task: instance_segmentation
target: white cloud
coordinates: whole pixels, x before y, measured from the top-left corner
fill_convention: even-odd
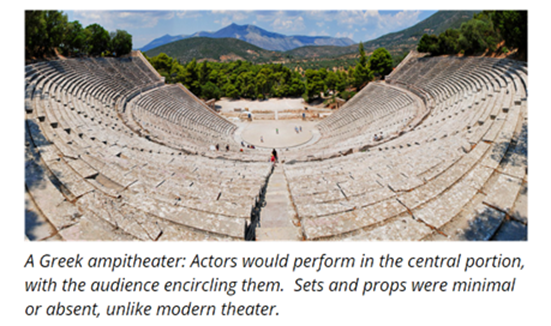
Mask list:
[[[408,27],[413,25],[419,21],[419,15],[422,13],[419,11],[402,11],[392,15],[383,15],[380,21],[380,25],[384,32],[388,32],[397,31]]]
[[[312,31],[307,35],[310,36],[330,36],[329,32],[328,34],[325,30],[320,32],[316,31]]]
[[[305,29],[304,20],[301,16],[297,17],[289,17],[281,16],[283,17],[278,17],[272,22],[271,26],[277,31],[300,31]]]
[[[268,23],[270,27],[275,31],[279,32],[298,31],[302,31],[306,28],[304,19],[301,15],[305,12],[299,11],[256,11],[254,13],[258,22]]]
[[[222,17],[222,19],[214,20],[213,22],[222,26],[223,27],[225,27],[229,25],[233,22],[231,18],[226,16],[227,17]]]
[[[80,21],[83,26],[87,26],[94,23],[98,23],[108,30],[138,28],[150,28],[156,26],[160,20],[171,20],[174,16],[174,12],[170,11],[74,11],[74,18]]]
[[[354,34],[354,33],[341,32],[337,32],[335,35],[335,37],[339,38],[343,37],[341,38],[348,38],[352,39]]]
[[[223,27],[231,24],[232,23],[236,23],[251,18],[251,11],[245,11],[223,10],[214,10],[210,12],[214,15],[214,16],[218,18],[215,22],[223,26]]]
[[[306,11],[305,14],[306,15],[313,18],[314,19],[318,20],[320,19],[328,22],[336,20],[336,16],[339,12],[340,11],[330,10],[313,10],[309,11]]]
[[[379,20],[381,16],[378,11],[367,11],[351,10],[346,11],[338,11],[335,16],[335,20],[340,24],[345,25],[363,25],[371,23]]]
[[[184,18],[196,18],[201,17],[203,16],[201,12],[201,11],[190,10],[188,11],[180,11],[176,12],[177,17],[181,19]]]

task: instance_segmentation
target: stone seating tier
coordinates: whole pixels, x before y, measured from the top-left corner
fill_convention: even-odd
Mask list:
[[[370,84],[337,112],[318,124],[319,141],[281,152],[282,170],[302,236],[306,240],[478,240],[526,239],[527,199],[527,66],[514,61],[484,58],[426,57],[411,55],[383,82]],[[272,170],[265,151],[238,152],[234,137],[236,126],[219,116],[180,85],[164,85],[162,79],[139,54],[124,59],[106,58],[64,60],[39,63],[25,67],[26,216],[40,222],[41,227],[27,230],[27,236],[34,240],[243,240],[258,210]],[[223,151],[208,151],[208,146],[219,143]],[[374,140],[372,135],[383,133],[383,140]],[[224,151],[227,144],[232,150]]]

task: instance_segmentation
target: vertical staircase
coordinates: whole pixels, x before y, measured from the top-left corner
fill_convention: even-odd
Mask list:
[[[302,231],[291,198],[288,185],[282,165],[278,164],[274,169],[273,173],[270,178],[266,191],[265,201],[266,205],[262,209],[260,216],[260,223],[256,230],[256,241],[298,241],[302,240]]]

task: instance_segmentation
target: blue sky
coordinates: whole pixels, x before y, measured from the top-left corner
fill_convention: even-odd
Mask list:
[[[201,31],[216,31],[232,23],[241,25],[253,24],[266,30],[286,35],[297,35],[347,37],[356,42],[367,41],[391,32],[398,31],[411,26],[435,13],[435,10],[393,10],[389,11],[379,10],[258,10],[251,11],[237,10],[190,10],[184,11],[138,10],[126,11],[66,10],[69,21],[78,20],[84,27],[93,23],[98,23],[111,32],[117,29],[127,30],[133,37],[133,48],[140,48],[154,39],[166,34],[175,35],[186,35]]]

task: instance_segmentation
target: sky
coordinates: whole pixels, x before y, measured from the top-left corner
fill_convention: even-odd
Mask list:
[[[133,36],[133,48],[137,49],[157,38],[167,34],[172,35],[187,35],[202,31],[216,31],[233,23],[240,25],[252,24],[268,31],[288,35],[347,37],[356,42],[363,42],[371,40],[388,33],[399,31],[414,25],[435,13],[435,10],[262,10],[247,11],[243,10],[197,10],[175,11],[149,10],[113,11],[83,10],[64,10],[70,21],[78,20],[84,27],[97,22],[110,32],[118,29],[125,30]]]

